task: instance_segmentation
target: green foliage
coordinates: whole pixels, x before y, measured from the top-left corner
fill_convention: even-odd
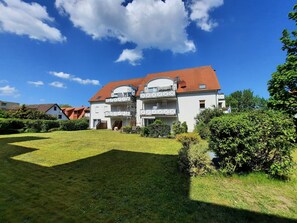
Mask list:
[[[8,112],[4,110],[0,110],[0,118],[9,118],[9,113]]]
[[[267,103],[266,99],[262,98],[258,96],[254,96],[254,95],[253,91],[249,89],[246,89],[242,91],[236,91],[232,93],[228,96],[226,96],[226,103],[227,107],[231,107],[233,111],[241,112],[244,111],[248,111],[256,108],[259,109],[266,109],[267,107]]]
[[[175,121],[174,123],[173,121],[172,130],[174,135],[180,134],[183,133],[187,133],[188,131],[188,127],[186,123],[186,122],[181,123],[180,121]]]
[[[223,111],[217,108],[211,109],[209,108],[204,110],[195,117],[196,122],[195,131],[196,132],[200,135],[202,139],[207,139],[210,135],[210,133],[208,125],[211,120],[216,117],[222,116],[224,114]]]
[[[56,129],[60,127],[60,125],[59,121],[55,120],[43,120],[42,123],[41,132],[47,132],[53,129]]]
[[[132,133],[132,126],[126,126],[122,127],[122,132],[125,133]]]
[[[147,126],[140,129],[140,135],[143,137],[151,137],[155,138],[160,137],[168,137],[170,134],[170,126],[166,124],[165,124],[160,120],[156,120],[155,122]]]
[[[182,144],[184,148],[189,148],[191,144],[197,144],[201,141],[201,137],[196,133],[184,133],[176,135],[176,140]]]
[[[2,119],[4,120],[0,120],[0,134],[7,134],[16,133],[20,131],[24,126],[24,124],[21,120],[11,119]]]
[[[60,121],[60,130],[67,131],[69,131],[84,130],[88,129],[89,125],[89,123],[87,119],[80,119],[76,120],[66,120]]]
[[[87,119],[73,120],[69,121],[47,120],[38,120],[18,119],[4,119],[0,120],[0,134],[7,134],[21,132],[33,132],[31,133],[46,132],[53,130],[51,129],[58,130],[56,129],[68,131],[77,130],[84,130],[88,128],[89,124]]]
[[[206,124],[202,122],[200,123],[195,126],[195,130],[194,131],[198,133],[202,139],[208,139],[210,136],[210,131],[208,125],[209,124]]]
[[[224,173],[231,174],[235,172],[242,172],[263,171],[275,177],[281,178],[285,178],[289,177],[293,163],[291,154],[294,148],[294,142],[296,135],[293,120],[280,112],[270,111],[260,111],[231,115],[227,115],[213,119],[210,124],[211,137],[210,138],[210,149],[215,152],[220,161],[220,168]]]
[[[272,79],[268,83],[268,89],[270,96],[268,106],[274,109],[283,111],[293,116],[297,113],[297,30],[292,31],[291,34],[285,29],[282,36],[281,41],[283,44],[282,50],[286,51],[287,55],[285,63],[277,67],[277,71],[272,74]],[[293,20],[297,25],[297,5],[295,5],[293,11],[289,13],[289,19]]]
[[[210,156],[208,154],[208,148],[207,144],[203,143],[205,144],[191,144],[189,148],[184,147],[179,151],[178,156],[178,165],[181,172],[185,172],[191,176],[202,176],[213,171],[214,169]]]
[[[149,131],[148,127],[144,126],[146,127],[142,127],[140,132],[140,136],[144,137],[148,137],[149,135]]]

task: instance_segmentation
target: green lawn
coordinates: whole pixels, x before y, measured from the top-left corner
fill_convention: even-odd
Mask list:
[[[108,223],[119,222],[264,222],[297,222],[297,175],[296,170],[291,182],[283,182],[269,179],[263,174],[254,174],[246,176],[236,176],[227,178],[219,175],[203,177],[189,178],[177,172],[177,152],[180,146],[175,140],[142,138],[137,135],[130,135],[107,131],[91,131],[6,135],[0,136],[0,222],[104,222]],[[297,152],[294,157],[297,161]]]

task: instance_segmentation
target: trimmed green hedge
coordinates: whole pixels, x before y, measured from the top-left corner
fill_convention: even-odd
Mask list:
[[[88,119],[72,120],[61,121],[55,120],[40,120],[8,119],[0,119],[0,134],[8,134],[22,132],[47,132],[53,130],[51,129],[69,131],[79,130],[83,130],[88,129],[89,125]]]
[[[273,111],[252,111],[254,112],[242,113],[234,115],[227,115],[215,118],[211,121],[209,126],[211,131],[210,142],[210,149],[214,151],[219,159],[220,169],[227,174],[231,174],[237,172],[242,172],[263,171],[274,177],[283,178],[288,178],[292,169],[293,163],[291,154],[294,147],[295,138],[296,136],[295,127],[292,119],[282,113]]]

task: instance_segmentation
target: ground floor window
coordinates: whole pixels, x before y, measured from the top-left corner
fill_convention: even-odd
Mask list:
[[[205,100],[200,100],[199,103],[199,107],[200,109],[204,109],[205,107]]]

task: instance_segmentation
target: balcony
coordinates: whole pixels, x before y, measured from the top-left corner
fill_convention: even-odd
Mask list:
[[[223,94],[218,94],[218,100],[225,100],[225,95]]]
[[[109,112],[105,112],[105,117],[128,117],[132,116],[131,112],[129,111],[121,111],[111,112],[107,111]]]
[[[168,91],[164,91],[154,92],[142,92],[140,95],[140,99],[148,99],[165,98],[169,98],[176,97],[176,91],[172,90]]]
[[[147,110],[140,110],[140,115],[143,116],[176,116],[177,112],[177,110],[175,109],[153,109],[149,110],[145,109]]]
[[[108,104],[118,104],[123,103],[132,102],[132,97],[128,96],[129,97],[118,97],[110,98],[106,98],[105,103]]]

